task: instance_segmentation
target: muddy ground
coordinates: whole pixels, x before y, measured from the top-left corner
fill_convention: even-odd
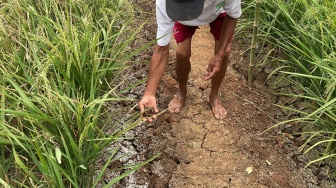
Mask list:
[[[266,81],[267,73],[267,68],[257,69],[253,87],[249,86],[245,78],[247,74],[249,41],[237,35],[232,45],[232,53],[227,73],[222,85],[220,93],[224,106],[228,112],[228,116],[224,120],[220,121],[214,118],[207,100],[210,89],[210,83],[203,80],[203,76],[207,63],[213,56],[214,42],[207,26],[202,26],[195,34],[192,44],[192,69],[188,84],[188,98],[180,114],[163,113],[154,123],[143,123],[126,135],[135,139],[121,143],[123,153],[128,152],[129,156],[119,161],[120,165],[125,164],[132,164],[149,158],[159,153],[161,154],[156,160],[120,182],[116,187],[136,187],[163,188],[168,187],[185,188],[202,187],[206,188],[245,187],[309,187],[336,187],[335,180],[335,165],[327,162],[305,168],[305,166],[310,160],[319,156],[318,151],[303,155],[299,148],[304,142],[303,135],[291,135],[303,128],[292,125],[287,125],[263,132],[268,128],[280,121],[293,115],[275,106],[274,104],[282,104],[288,100],[272,94],[274,91]],[[159,109],[164,111],[177,90],[177,84],[174,69],[174,56],[175,42],[171,41],[170,56],[168,66],[157,93]],[[156,29],[154,13],[154,3],[145,0],[135,3],[142,12],[137,13],[139,23],[149,19],[134,46],[138,46],[154,39]],[[146,78],[152,47],[135,57],[135,62],[125,74],[127,83],[136,83]],[[146,84],[141,84],[128,92],[126,96],[138,100],[120,104],[125,109],[129,110],[133,108],[141,97]],[[137,107],[132,112],[137,113]]]

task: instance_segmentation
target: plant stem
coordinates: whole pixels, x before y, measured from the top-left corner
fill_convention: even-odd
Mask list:
[[[323,155],[325,156],[329,154],[330,152],[332,153],[335,148],[335,142],[328,142],[328,143],[325,150]],[[330,138],[331,139],[335,139],[336,133],[336,128],[331,135]]]
[[[252,84],[253,72],[254,72],[255,64],[255,60],[256,42],[257,37],[259,22],[260,8],[261,4],[261,0],[256,0],[255,13],[254,24],[253,29],[253,33],[251,45],[250,60],[248,74],[248,83],[251,84]]]

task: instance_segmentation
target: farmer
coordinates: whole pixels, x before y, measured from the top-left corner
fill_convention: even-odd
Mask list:
[[[220,85],[226,73],[230,51],[230,43],[233,36],[237,21],[241,14],[241,0],[156,0],[156,17],[158,26],[157,33],[157,44],[154,50],[149,68],[149,76],[146,88],[143,96],[139,103],[140,111],[144,112],[145,108],[149,108],[153,112],[147,120],[151,122],[158,112],[156,100],[156,92],[160,81],[165,71],[168,59],[169,51],[169,45],[172,33],[177,43],[175,68],[177,76],[178,85],[178,91],[168,106],[168,110],[173,113],[179,113],[186,99],[187,93],[187,84],[188,78],[191,68],[190,58],[191,54],[191,41],[196,29],[201,25],[209,24],[211,33],[213,34],[215,41],[215,54],[213,58],[209,60],[207,68],[205,71],[205,80],[211,79],[211,90],[209,94],[209,103],[211,104],[214,115],[217,119],[222,119],[226,117],[227,113],[220,100],[218,94]]]

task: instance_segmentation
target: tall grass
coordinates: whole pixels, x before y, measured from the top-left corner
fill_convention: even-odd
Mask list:
[[[122,139],[123,134],[138,124],[136,120],[124,122],[124,126],[116,128],[111,135],[105,135],[103,126],[101,122],[104,107],[108,101],[125,100],[114,96],[115,90],[109,87],[110,84],[131,57],[140,50],[131,51],[127,48],[134,40],[137,31],[132,31],[129,27],[133,20],[132,14],[133,10],[129,2],[122,0],[95,0],[91,1],[73,0],[50,0],[46,1],[30,0],[9,0],[0,4],[0,89],[1,93],[0,114],[0,155],[1,159],[0,178],[0,185],[18,187],[96,187],[108,165],[118,159],[115,155],[118,148],[112,148],[107,163],[101,167],[96,166],[96,162],[103,152],[107,152],[104,148],[111,143]],[[105,185],[106,188],[144,165],[147,161],[141,164],[125,167],[127,171]],[[95,175],[96,169],[100,168],[100,173]]]
[[[295,85],[298,90],[296,93],[280,93],[286,96],[294,98],[301,101],[301,109],[285,108],[301,115],[301,117],[284,121],[279,124],[285,124],[293,122],[297,122],[307,125],[312,125],[318,127],[321,131],[308,133],[312,136],[307,140],[306,144],[310,142],[313,138],[323,138],[317,143],[312,145],[306,152],[318,146],[323,146],[325,149],[320,158],[312,161],[309,164],[320,161],[327,158],[334,158],[336,155],[336,72],[336,38],[335,34],[336,28],[336,3],[332,0],[319,1],[299,0],[290,1],[284,0],[264,0],[262,4],[260,31],[259,38],[264,45],[260,45],[261,51],[267,49],[262,47],[267,45],[276,50],[276,57],[269,58],[267,61],[272,63],[277,62],[278,68],[273,72],[281,74],[277,83],[289,81]],[[248,9],[245,11],[251,13],[254,9]],[[250,1],[248,8],[254,4]]]

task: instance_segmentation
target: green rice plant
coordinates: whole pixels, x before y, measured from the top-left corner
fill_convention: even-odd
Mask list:
[[[5,182],[9,182],[9,179],[7,175],[9,171],[10,163],[13,159],[13,155],[9,154],[8,155],[5,151],[6,149],[5,145],[1,144],[0,147],[0,155],[1,159],[0,164],[0,185],[1,185],[6,188],[10,186]],[[5,106],[5,91],[3,88],[1,91],[0,104],[0,108],[4,108]],[[4,122],[5,118],[5,114],[4,112],[0,112],[0,121],[3,122]],[[2,86],[3,80],[3,78],[0,78],[0,83]],[[0,131],[1,136],[4,132],[1,128]]]
[[[260,12],[261,0],[256,0],[255,3],[255,14],[253,28],[253,34],[251,44],[250,60],[249,65],[248,76],[248,80],[249,84],[252,84],[253,75],[255,66],[255,54],[257,43],[257,35],[258,31],[259,23]]]
[[[113,148],[106,164],[101,167],[96,166],[97,159],[107,152],[105,148],[112,143],[122,140],[125,133],[139,124],[141,120],[133,119],[123,122],[116,122],[124,125],[115,128],[110,135],[105,135],[102,119],[107,114],[102,111],[109,102],[131,99],[119,98],[114,94],[119,92],[109,87],[114,78],[120,75],[120,70],[126,67],[126,63],[135,54],[147,46],[131,51],[128,46],[134,41],[137,30],[133,31],[128,27],[132,24],[132,10],[129,2],[122,0],[115,1],[105,0],[84,1],[78,0],[51,0],[47,1],[27,0],[10,0],[0,5],[0,19],[4,21],[0,26],[0,76],[1,103],[0,108],[0,155],[1,159],[0,182],[2,186],[27,187],[95,187],[109,165],[117,159],[115,155],[118,148]],[[125,172],[108,183],[103,187],[108,187],[152,160],[127,167]],[[100,174],[94,174],[98,169]]]
[[[335,137],[336,131],[336,52],[336,38],[334,34],[336,27],[336,16],[335,12],[336,6],[336,2],[331,0],[321,1],[295,0],[294,1],[278,0],[264,0],[262,8],[260,22],[260,33],[258,38],[262,41],[263,45],[260,45],[260,51],[266,50],[265,46],[269,46],[277,52],[275,57],[265,56],[270,59],[264,60],[278,66],[273,73],[279,73],[280,75],[276,83],[287,82],[291,82],[298,90],[294,93],[279,93],[285,96],[291,97],[302,102],[302,108],[298,109],[283,107],[290,111],[301,114],[301,117],[284,121],[276,125],[297,122],[304,125],[312,124],[321,130],[317,134],[313,134],[314,138],[321,137],[321,141],[305,150],[309,151],[317,146],[326,148],[319,159],[313,160],[310,164],[328,158],[334,158],[336,151]],[[253,9],[246,9],[245,13],[252,13]],[[312,139],[311,137],[304,146],[306,146]]]

